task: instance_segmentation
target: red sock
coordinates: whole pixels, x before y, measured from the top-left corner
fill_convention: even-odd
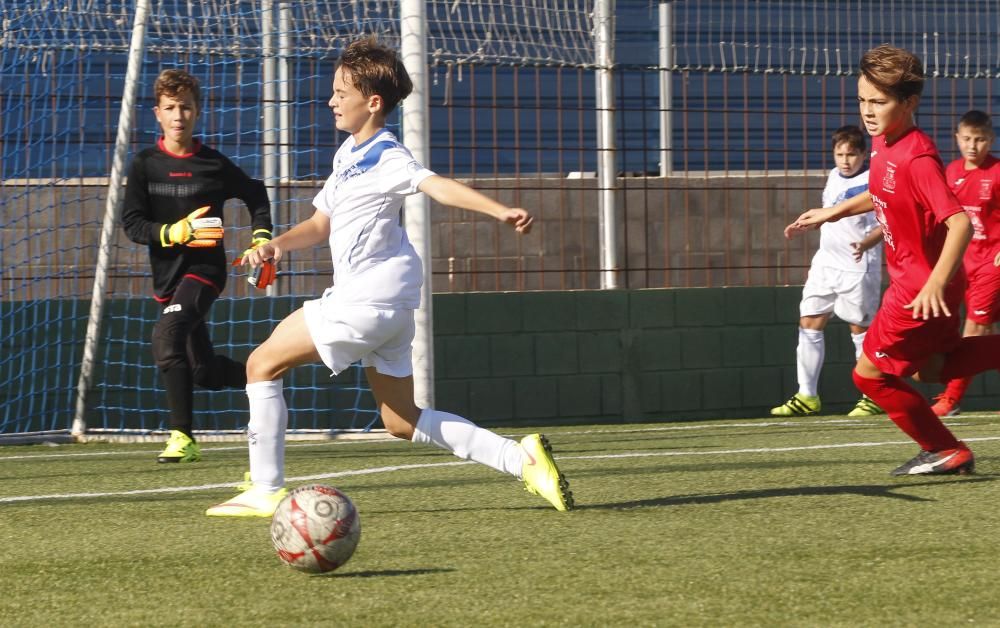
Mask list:
[[[925,451],[936,451],[960,447],[960,443],[933,412],[925,399],[912,387],[897,376],[885,374],[882,378],[874,379],[862,377],[855,370],[852,374],[857,388],[887,412],[890,419]]]
[[[952,379],[946,382],[946,387],[943,393],[943,396],[951,398],[957,403],[962,399],[968,387],[973,379],[973,376],[965,377]]]
[[[1000,335],[990,335],[988,336],[979,336],[965,337],[954,350],[946,354],[940,377],[942,381],[971,376],[992,369],[1000,369]]]

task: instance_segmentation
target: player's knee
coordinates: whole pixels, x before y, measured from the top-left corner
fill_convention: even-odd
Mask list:
[[[967,318],[963,335],[964,337],[975,337],[989,335],[991,334],[991,325],[985,324],[968,319]]]
[[[809,315],[800,317],[799,326],[803,329],[820,331],[824,329],[830,317],[830,314],[821,314],[819,315]]]
[[[414,425],[406,420],[395,412],[389,411],[383,406],[381,411],[381,415],[385,429],[392,437],[408,440],[412,440],[414,431]]]
[[[192,378],[194,383],[199,387],[210,390],[221,390],[223,386],[221,374],[211,367],[203,365],[195,365],[192,369]]]
[[[186,334],[189,327],[178,317],[169,316],[159,320],[154,326],[151,343],[154,360],[159,369],[168,369],[187,361],[186,348]]]
[[[267,353],[258,348],[252,352],[247,361],[245,370],[247,381],[251,382],[270,381],[278,379],[282,374],[281,367],[272,360],[268,358]]]
[[[871,362],[866,355],[862,353],[853,371],[853,377],[860,377],[864,379],[876,379],[883,378],[884,374],[875,366]],[[854,382],[858,382],[856,378]]]
[[[394,437],[408,440],[412,440],[415,427],[420,417],[421,411],[411,399],[387,399],[383,398],[378,400],[380,414],[386,431]]]
[[[246,373],[246,367],[241,363],[222,355],[215,355],[209,363],[202,363],[194,364],[192,368],[192,375],[194,383],[200,387],[210,390],[220,390],[224,388],[245,388],[247,382]]]

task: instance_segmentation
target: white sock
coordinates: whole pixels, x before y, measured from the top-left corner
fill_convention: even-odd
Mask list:
[[[867,330],[858,334],[851,333],[851,337],[855,347],[855,359],[858,360],[863,352],[863,343],[866,336]]]
[[[514,440],[502,437],[491,431],[477,426],[463,417],[445,412],[424,408],[415,427],[412,442],[416,443],[431,444],[451,452],[459,458],[472,460],[521,479],[522,474],[523,456],[522,450]]]
[[[247,430],[251,480],[254,486],[275,492],[284,486],[284,456],[285,436],[288,420],[287,406],[282,391],[282,379],[271,381],[256,382],[247,384],[246,389],[249,402],[250,418]]]
[[[810,396],[818,396],[818,383],[825,356],[825,340],[824,331],[799,328],[797,355],[797,374],[800,394]]]

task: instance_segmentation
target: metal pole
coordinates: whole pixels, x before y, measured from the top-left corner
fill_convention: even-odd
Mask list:
[[[660,175],[666,177],[672,174],[672,74],[671,70],[673,66],[672,49],[672,4],[668,1],[661,1],[659,5],[659,66],[660,154]]]
[[[273,0],[261,0],[262,78],[262,102],[263,177],[270,202],[272,223],[277,223],[278,177],[278,164],[277,155],[278,147],[276,127],[276,66],[274,42],[274,17]],[[274,285],[267,287],[266,292],[269,296],[274,294]]]
[[[423,0],[400,0],[400,31],[402,60],[413,84],[414,90],[402,105],[403,142],[419,163],[428,166],[430,161],[428,121],[429,115],[426,52],[426,25],[425,4]],[[430,202],[424,194],[408,196],[405,206],[405,223],[408,236],[422,261],[424,277],[420,308],[415,312],[416,334],[413,345],[414,392],[417,405],[423,408],[434,407],[434,343],[432,309]]]
[[[290,89],[289,60],[291,56],[291,6],[286,2],[281,2],[278,9],[279,23],[278,85],[279,93],[279,168],[280,182],[286,186],[292,179],[291,148]]]
[[[614,41],[615,25],[614,20],[615,0],[598,0],[595,7],[595,29],[597,121],[599,210],[599,236],[601,267],[601,289],[618,288],[618,239],[616,215],[616,188],[615,107],[613,89]]]
[[[106,287],[114,230],[119,217],[123,200],[123,184],[125,164],[134,117],[134,106],[142,66],[146,25],[149,11],[149,0],[137,0],[121,106],[100,241],[89,316],[77,393],[76,406],[70,434],[81,439],[86,430],[86,399],[92,382],[98,344],[101,332],[103,312],[106,296]]]

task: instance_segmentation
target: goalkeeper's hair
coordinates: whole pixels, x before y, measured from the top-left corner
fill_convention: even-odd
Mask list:
[[[366,98],[376,94],[383,99],[383,114],[387,115],[393,111],[397,105],[411,93],[413,88],[412,82],[399,56],[395,50],[381,43],[377,38],[370,36],[353,42],[347,46],[338,60],[337,67],[350,70],[352,83]]]
[[[190,93],[197,107],[201,109],[200,86],[198,79],[183,69],[168,69],[161,72],[154,83],[154,100],[158,104],[161,96],[166,96],[179,99],[184,93]]]
[[[903,102],[912,96],[920,97],[924,84],[924,68],[919,58],[910,51],[885,44],[882,44],[865,52],[860,63],[860,73],[879,90]]]

